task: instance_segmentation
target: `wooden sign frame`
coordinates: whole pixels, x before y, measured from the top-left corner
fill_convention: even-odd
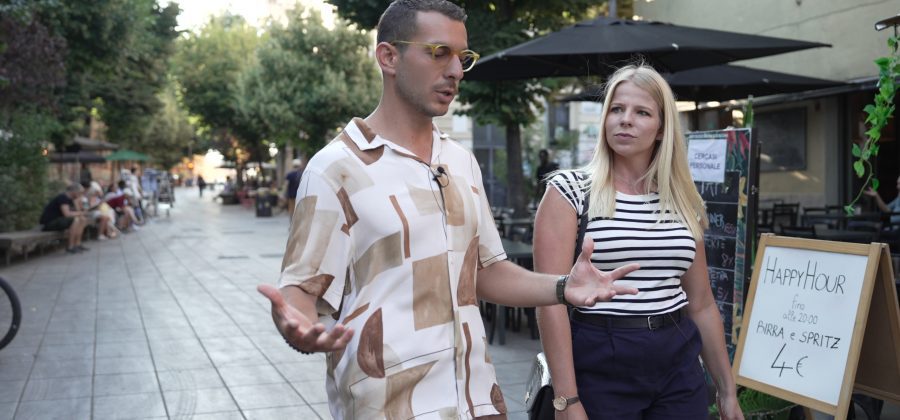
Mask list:
[[[874,397],[900,403],[900,309],[897,298],[890,255],[885,244],[856,244],[775,236],[771,234],[764,234],[761,238],[757,252],[754,273],[742,323],[742,333],[739,339],[733,366],[733,372],[736,383],[801,405],[817,411],[834,415],[837,420],[846,419],[854,389]],[[790,390],[742,376],[740,371],[745,343],[755,301],[765,251],[768,246],[828,252],[868,257],[846,361],[837,406]]]

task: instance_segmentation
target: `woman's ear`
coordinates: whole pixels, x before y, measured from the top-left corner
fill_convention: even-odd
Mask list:
[[[376,46],[375,55],[377,62],[383,73],[390,75],[394,75],[396,72],[396,67],[400,59],[400,51],[394,46],[386,42],[381,42]]]

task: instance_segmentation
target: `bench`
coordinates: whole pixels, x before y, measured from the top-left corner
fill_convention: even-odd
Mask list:
[[[7,267],[10,263],[11,257],[13,252],[22,254],[26,260],[30,252],[38,248],[42,254],[45,246],[66,238],[64,231],[50,231],[30,230],[28,231],[17,231],[0,233],[0,250],[3,250],[5,254],[5,260]]]

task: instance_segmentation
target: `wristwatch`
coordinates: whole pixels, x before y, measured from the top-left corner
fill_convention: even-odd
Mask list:
[[[563,396],[560,396],[553,399],[553,406],[556,411],[563,411],[567,409],[567,407],[580,401],[580,398],[577,396],[567,398]]]
[[[556,294],[557,300],[559,304],[567,304],[564,294],[566,284],[569,279],[570,275],[561,275],[557,281],[556,286]]]

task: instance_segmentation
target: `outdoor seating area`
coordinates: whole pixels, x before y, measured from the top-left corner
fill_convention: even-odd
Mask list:
[[[492,213],[508,260],[530,270],[533,269],[533,251],[532,247],[534,220],[533,213],[526,217],[514,217],[512,208],[492,207]],[[535,308],[521,308],[507,307],[486,302],[481,302],[482,316],[487,323],[488,342],[493,344],[496,335],[498,344],[505,344],[506,328],[517,333],[523,327],[528,328],[531,339],[539,339],[535,312]]]
[[[774,233],[779,235],[795,237],[859,243],[882,242],[888,243],[895,253],[900,248],[900,223],[896,222],[900,213],[891,213],[869,212],[847,215],[842,206],[832,205],[821,207],[803,207],[798,203],[789,203],[777,202],[765,207],[761,206],[757,213],[757,233]]]

